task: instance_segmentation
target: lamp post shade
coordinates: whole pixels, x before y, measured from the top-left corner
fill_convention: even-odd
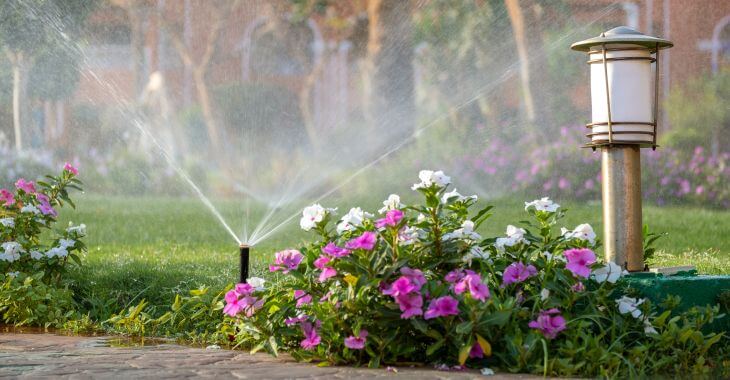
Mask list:
[[[658,62],[659,50],[673,46],[670,41],[645,35],[631,28],[621,26],[603,33],[597,37],[574,43],[570,48],[588,53],[591,77],[592,123],[586,124],[590,131],[587,135],[590,139],[588,146],[625,145],[656,146],[657,109],[658,105],[658,64],[652,69],[652,64]]]

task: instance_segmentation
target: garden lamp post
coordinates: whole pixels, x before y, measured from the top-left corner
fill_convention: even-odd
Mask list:
[[[640,148],[650,147],[656,149],[659,83],[659,50],[674,46],[670,41],[645,35],[624,25],[607,31],[596,37],[574,43],[571,49],[588,53],[591,82],[592,120],[586,127],[591,131],[586,135],[590,140],[586,147],[600,148],[602,157],[602,199],[604,230],[604,243],[606,260],[620,265],[629,271],[642,271],[645,266],[643,258],[640,153]]]

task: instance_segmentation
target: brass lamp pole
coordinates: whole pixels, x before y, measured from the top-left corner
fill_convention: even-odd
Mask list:
[[[671,41],[645,35],[628,27],[622,26],[607,31],[596,37],[574,43],[571,49],[588,53],[591,79],[592,122],[585,126],[591,131],[586,135],[591,141],[585,146],[595,150],[600,147],[602,158],[602,197],[605,255],[607,261],[613,262],[630,271],[642,271],[645,266],[643,256],[640,153],[640,148],[650,147],[656,149],[659,83],[659,50],[674,46]]]

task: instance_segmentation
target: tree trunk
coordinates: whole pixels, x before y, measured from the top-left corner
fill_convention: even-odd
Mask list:
[[[16,53],[7,53],[12,65],[13,81],[12,98],[13,120],[15,147],[17,151],[21,151],[23,147],[22,131],[23,125],[26,121],[27,112],[24,102],[27,97],[27,73],[28,71],[23,53],[20,52]]]
[[[205,80],[205,67],[198,67],[193,70],[193,78],[197,92],[199,102],[210,140],[211,146],[216,155],[222,152],[221,147],[221,141],[210,97],[209,89]]]
[[[368,21],[368,39],[366,69],[366,105],[368,121],[372,128],[390,140],[405,137],[415,132],[415,111],[412,28],[410,0],[369,0],[367,5]]]
[[[505,0],[505,3],[512,27],[518,55],[520,63],[520,77],[522,93],[527,118],[530,123],[535,123],[536,115],[532,92],[530,86],[530,69],[527,43],[525,33],[525,19],[519,4],[519,0]]]

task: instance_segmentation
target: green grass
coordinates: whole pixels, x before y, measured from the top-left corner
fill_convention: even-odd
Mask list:
[[[168,305],[175,293],[203,285],[221,287],[237,279],[237,244],[199,200],[182,198],[104,198],[82,194],[78,199],[76,210],[62,213],[62,222],[85,223],[88,227],[87,243],[89,250],[83,259],[85,265],[73,273],[78,297],[95,317],[104,317],[144,298],[154,305]],[[664,207],[644,206],[644,221],[654,232],[666,232],[667,236],[659,241],[656,264],[665,265],[693,264],[703,273],[730,273],[730,212],[684,207]],[[254,274],[264,275],[265,264],[271,261],[274,251],[301,244],[308,236],[298,228],[298,218],[295,218],[277,233],[252,249]],[[486,202],[496,206],[493,217],[481,227],[484,236],[502,235],[507,224],[516,224],[526,217],[522,203],[512,200],[497,200]],[[580,223],[589,222],[600,236],[601,226],[600,203],[583,204],[560,202],[569,211],[564,226],[570,228]],[[235,230],[241,230],[246,211],[238,202],[224,201],[216,204]],[[349,210],[350,203],[339,200],[327,204],[340,206],[340,215]],[[379,201],[356,203],[370,210],[377,210]],[[253,210],[249,219],[255,221],[262,217],[261,210]],[[282,211],[276,219],[281,220],[291,214]]]

